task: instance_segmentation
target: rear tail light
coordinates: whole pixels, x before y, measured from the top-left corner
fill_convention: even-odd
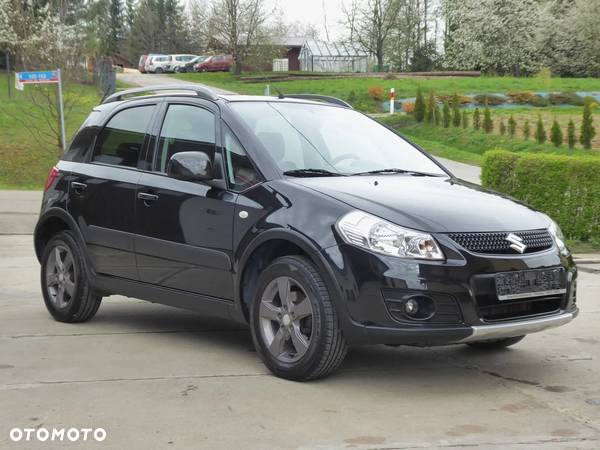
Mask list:
[[[59,173],[59,170],[55,165],[50,171],[47,178],[44,188],[44,192],[46,192],[51,186],[53,184]]]

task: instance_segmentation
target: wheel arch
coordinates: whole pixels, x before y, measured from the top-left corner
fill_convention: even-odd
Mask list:
[[[85,242],[80,230],[75,221],[67,212],[60,208],[50,208],[39,219],[34,231],[34,246],[37,259],[41,262],[42,255],[46,244],[57,233],[66,230],[72,231],[77,241],[87,259],[87,252],[85,252]]]
[[[263,232],[258,236],[247,246],[237,264],[238,268],[235,282],[237,305],[244,318],[248,322],[249,314],[249,306],[255,291],[257,282],[261,272],[274,260],[283,256],[298,255],[303,256],[316,266],[322,276],[331,295],[337,307],[340,291],[335,276],[329,264],[325,258],[318,250],[317,246],[302,234],[292,230],[276,229]]]

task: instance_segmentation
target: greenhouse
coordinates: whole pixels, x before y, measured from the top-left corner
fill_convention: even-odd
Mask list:
[[[344,72],[353,73],[366,73],[368,69],[368,61],[369,57],[368,52],[358,45],[354,44],[341,42],[335,43],[313,40],[306,40],[300,52],[300,67],[301,71],[316,72],[327,72],[340,73]]]

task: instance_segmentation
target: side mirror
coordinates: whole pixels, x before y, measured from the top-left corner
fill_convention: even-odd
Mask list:
[[[207,181],[213,179],[213,167],[211,159],[206,153],[197,151],[192,151],[188,152],[180,152],[173,155],[170,159],[167,166],[167,176],[184,181]]]

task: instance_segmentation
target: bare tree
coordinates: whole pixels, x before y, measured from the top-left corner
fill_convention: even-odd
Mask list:
[[[376,57],[379,71],[383,71],[385,47],[389,37],[396,24],[396,19],[398,15],[400,4],[400,0],[353,0],[349,8],[343,7],[346,18],[346,24],[354,41],[357,42]]]
[[[211,6],[208,30],[210,35],[217,39],[232,54],[234,61],[234,74],[239,75],[242,71],[243,65],[255,47],[268,42],[264,25],[267,17],[264,7],[264,0],[214,0]]]

